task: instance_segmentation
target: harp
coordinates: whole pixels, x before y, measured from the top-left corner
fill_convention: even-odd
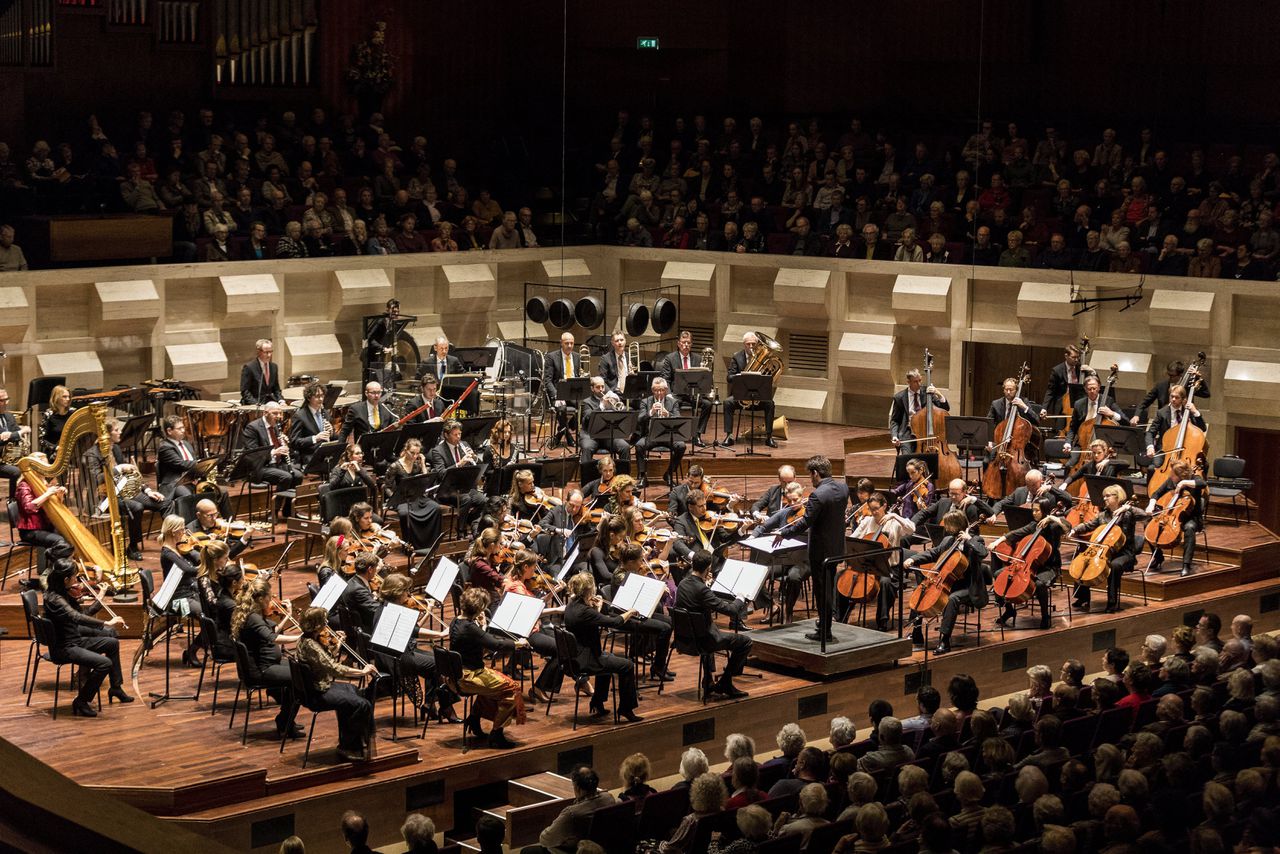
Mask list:
[[[97,566],[112,589],[118,592],[133,586],[137,581],[137,570],[127,565],[124,532],[119,510],[114,478],[103,477],[106,503],[110,513],[111,545],[110,550],[78,519],[77,514],[58,496],[47,501],[41,506],[53,526],[73,547],[80,560]],[[23,478],[38,496],[48,488],[48,479],[62,475],[74,464],[73,456],[79,440],[85,436],[94,436],[104,460],[112,460],[110,434],[106,424],[106,407],[101,404],[91,404],[75,411],[66,421],[53,462],[45,463],[31,456],[22,457],[17,464]]]

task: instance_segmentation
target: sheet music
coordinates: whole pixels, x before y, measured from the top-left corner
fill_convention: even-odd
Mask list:
[[[544,602],[539,598],[508,592],[500,602],[489,622],[493,626],[515,636],[527,638],[532,632],[534,625],[540,617],[545,607]]]
[[[735,559],[727,559],[720,570],[711,586],[712,591],[728,595],[749,601],[754,600],[768,573],[768,568],[763,565]]]
[[[448,596],[457,578],[460,569],[457,563],[447,557],[441,557],[426,587],[427,595],[436,602],[444,602],[446,596]]]
[[[667,590],[665,583],[660,580],[632,573],[627,576],[623,585],[615,594],[611,604],[620,611],[634,610],[647,619],[652,616],[663,595]]]
[[[152,601],[156,608],[162,612],[167,611],[174,593],[181,582],[183,573],[179,567],[173,566],[167,573],[161,587],[152,595]]]
[[[406,650],[413,634],[420,612],[401,606],[386,602],[373,628],[370,644],[400,653]]]
[[[579,548],[576,544],[566,557],[564,562],[557,573],[556,578],[557,581],[564,581],[569,572],[578,559],[579,552]]]
[[[347,582],[340,574],[332,575],[312,601],[312,606],[330,610],[334,607],[346,588]]]
[[[798,548],[806,548],[807,542],[793,538],[785,538],[776,546],[772,545],[775,538],[772,534],[742,539],[741,544],[751,549],[769,554],[773,554]]]

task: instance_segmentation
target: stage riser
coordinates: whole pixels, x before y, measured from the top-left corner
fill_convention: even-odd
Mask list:
[[[432,817],[438,830],[451,829],[454,796],[471,788],[557,767],[565,752],[587,748],[605,786],[617,787],[617,768],[627,755],[640,750],[650,758],[656,776],[674,772],[686,746],[703,748],[713,763],[722,762],[723,738],[735,731],[753,736],[760,752],[770,750],[779,727],[797,720],[811,738],[825,737],[831,716],[846,714],[855,721],[860,739],[868,733],[866,710],[871,699],[887,698],[902,716],[914,714],[914,683],[908,691],[907,678],[916,679],[919,667],[888,667],[764,696],[755,680],[743,679],[740,685],[759,694],[741,702],[700,705],[691,691],[681,693],[689,708],[676,716],[623,727],[591,725],[553,746],[501,754],[484,749],[457,756],[459,766],[419,776],[403,768],[356,788],[330,787],[289,797],[272,798],[258,804],[247,803],[237,816],[219,810],[217,818],[186,817],[174,820],[195,831],[242,850],[275,851],[275,845],[250,850],[250,823],[292,814],[296,829],[331,826],[334,816],[349,808],[359,810],[370,819],[374,847],[394,843],[406,808],[406,791],[416,785],[444,781],[443,802],[414,808]],[[964,645],[949,655],[929,658],[930,682],[944,692],[952,675],[965,672],[975,678],[986,696],[996,696],[1026,688],[1025,667],[1043,662],[1055,669],[1066,658],[1079,658],[1090,672],[1100,671],[1102,650],[1115,644],[1135,654],[1147,634],[1170,635],[1174,627],[1205,609],[1215,611],[1227,622],[1237,613],[1253,614],[1255,633],[1280,629],[1280,610],[1262,611],[1262,597],[1280,592],[1280,584],[1260,584],[1182,605],[1153,605],[1146,609],[1132,609],[1111,619],[1032,635],[1000,644],[998,632],[983,632],[983,647],[974,649],[972,637],[957,639]],[[819,702],[826,695],[826,709],[802,718],[799,707]],[[346,849],[319,839],[316,850],[338,854]],[[683,670],[696,665],[682,656],[672,665]],[[565,715],[572,710],[560,702],[554,714]],[[696,738],[686,743],[687,730]]]

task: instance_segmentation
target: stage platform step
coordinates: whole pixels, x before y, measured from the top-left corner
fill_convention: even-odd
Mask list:
[[[754,630],[749,634],[753,642],[752,655],[756,659],[780,666],[795,668],[819,677],[828,677],[892,665],[911,654],[910,640],[858,626],[838,623],[833,626],[834,642],[827,645],[824,654],[817,642],[806,638],[805,634],[816,630],[815,621],[807,620],[783,626]]]

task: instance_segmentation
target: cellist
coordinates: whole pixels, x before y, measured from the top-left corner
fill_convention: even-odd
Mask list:
[[[904,572],[920,564],[932,562],[952,548],[960,540],[959,546],[968,562],[964,575],[953,582],[941,620],[939,642],[934,651],[936,655],[951,651],[950,639],[961,605],[979,607],[987,601],[987,573],[984,561],[988,554],[988,550],[981,536],[968,533],[969,522],[964,512],[957,509],[947,513],[942,520],[946,535],[938,546],[913,555],[903,563]],[[921,617],[913,611],[909,616],[912,623],[911,639],[914,647],[924,647]]]
[[[1172,386],[1180,383],[1187,371],[1187,365],[1180,360],[1174,360],[1167,363],[1166,368],[1167,379],[1159,381],[1147,393],[1139,404],[1135,414],[1131,418],[1129,422],[1130,426],[1137,426],[1153,403],[1158,410],[1169,404]],[[1198,398],[1206,399],[1211,396],[1208,385],[1203,376],[1199,376],[1196,387],[1196,394]]]
[[[860,539],[874,539],[881,535],[888,539],[888,548],[900,549],[917,529],[912,521],[889,509],[889,498],[883,491],[873,491],[867,501],[868,514],[861,518],[851,536]],[[878,631],[887,631],[898,589],[902,584],[901,553],[898,551],[889,555],[890,575],[880,580],[876,614],[876,626]],[[843,614],[849,603],[841,602],[837,604]]]
[[[1086,421],[1092,421],[1099,415],[1119,423],[1122,419],[1122,415],[1100,401],[1101,384],[1096,375],[1091,375],[1084,380],[1084,396],[1073,403],[1073,409],[1063,451],[1069,452],[1077,445],[1077,437],[1082,424]]]
[[[1024,478],[1024,484],[991,506],[991,517],[998,515],[1008,507],[1018,507],[1033,506],[1033,502],[1048,499],[1052,500],[1056,509],[1067,510],[1074,504],[1072,497],[1061,488],[1046,483],[1043,473],[1037,469],[1029,469]]]
[[[1158,410],[1148,427],[1146,435],[1147,443],[1147,455],[1154,458],[1167,430],[1179,428],[1184,417],[1189,418],[1189,423],[1203,431],[1207,429],[1204,419],[1194,403],[1188,401],[1186,387],[1179,384],[1170,386],[1170,399],[1168,405]]]
[[[1091,441],[1087,450],[1089,457],[1088,461],[1071,473],[1063,483],[1064,490],[1077,481],[1087,476],[1100,476],[1111,477],[1116,475],[1117,471],[1126,468],[1125,464],[1115,459],[1115,453],[1109,442],[1099,438]]]
[[[1133,569],[1136,564],[1137,545],[1135,535],[1136,519],[1139,513],[1132,506],[1126,503],[1124,487],[1113,484],[1106,487],[1103,492],[1105,507],[1089,522],[1075,527],[1068,533],[1071,538],[1078,538],[1106,524],[1118,516],[1118,524],[1125,538],[1124,544],[1110,556],[1107,589],[1107,600],[1106,613],[1116,613],[1119,609],[1119,590],[1123,573]],[[1073,593],[1073,602],[1078,609],[1088,611],[1091,599],[1091,587],[1080,583]]]
[[[1053,514],[1059,505],[1053,497],[1043,497],[1032,503],[1033,522],[1005,534],[992,543],[992,568],[997,574],[997,580],[1002,574],[1014,571],[1014,564],[1008,564],[997,571],[995,548],[1003,542],[1008,542],[1016,549],[1022,540],[1038,531],[1048,543],[1051,550],[1048,559],[1037,567],[1033,580],[1036,597],[1040,605],[1041,615],[1040,629],[1050,629],[1050,591],[1062,568],[1060,549],[1061,539],[1069,527],[1063,518]],[[1009,625],[1015,616],[1015,607],[996,594],[996,605],[1004,608],[996,623],[1002,626]]]
[[[893,396],[889,418],[889,430],[892,444],[902,452],[913,452],[916,438],[911,428],[911,419],[914,414],[925,406],[925,394],[930,395],[933,399],[933,405],[945,411],[949,411],[950,405],[946,398],[932,385],[922,390],[923,379],[921,371],[913,368],[906,373],[907,387]]]
[[[1165,480],[1151,495],[1146,510],[1149,515],[1155,513],[1161,498],[1171,492],[1187,490],[1193,498],[1191,508],[1179,522],[1182,530],[1182,545],[1183,551],[1181,577],[1192,575],[1192,568],[1196,546],[1196,535],[1203,527],[1203,514],[1207,492],[1207,482],[1197,474],[1191,464],[1185,460],[1180,459],[1171,463],[1173,477]],[[1153,556],[1149,571],[1158,571],[1164,563],[1164,553],[1160,547],[1153,545]],[[1176,502],[1176,496],[1171,503]]]
[[[927,524],[940,524],[947,514],[954,509],[964,513],[967,525],[981,518],[991,518],[994,514],[992,507],[980,498],[968,492],[968,484],[962,479],[958,478],[950,481],[947,493],[930,506],[916,512],[910,519],[915,527]]]

